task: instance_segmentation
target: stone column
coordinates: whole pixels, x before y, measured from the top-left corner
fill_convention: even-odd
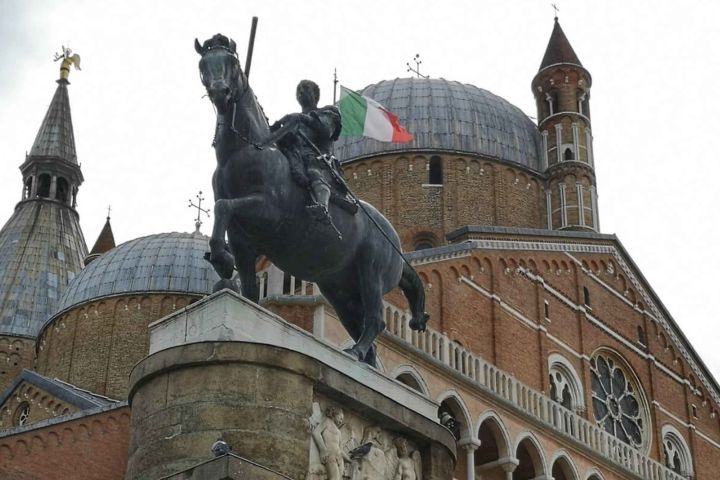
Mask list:
[[[56,195],[57,191],[57,178],[56,176],[52,176],[51,181],[49,193],[49,198],[55,200]]]
[[[481,444],[479,440],[467,438],[463,438],[458,442],[458,446],[464,449],[466,453],[466,480],[475,480],[475,459],[474,454]]]

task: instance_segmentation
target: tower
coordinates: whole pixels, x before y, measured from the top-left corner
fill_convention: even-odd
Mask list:
[[[589,102],[592,80],[590,74],[582,65],[555,16],[554,27],[538,72],[532,80],[532,90],[536,100],[538,124],[542,137],[541,162],[547,177],[546,194],[546,217],[548,229],[563,229],[599,231],[596,184],[592,146],[592,137]]]
[[[68,79],[61,77],[52,100],[29,153],[20,167],[22,175],[22,196],[12,215],[0,231],[0,366],[0,389],[5,388],[21,369],[31,365],[35,338],[42,325],[55,311],[67,284],[81,270],[87,249],[76,209],[77,193],[84,178],[77,160],[68,94]]]

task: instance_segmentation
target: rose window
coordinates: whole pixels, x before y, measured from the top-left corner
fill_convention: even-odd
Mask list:
[[[624,442],[639,448],[643,443],[645,425],[639,401],[636,387],[628,381],[626,373],[620,368],[614,360],[603,356],[596,356],[591,362],[592,400],[594,417],[601,427]]]

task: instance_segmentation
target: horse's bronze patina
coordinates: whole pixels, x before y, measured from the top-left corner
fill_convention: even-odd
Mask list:
[[[272,138],[268,123],[240,66],[232,40],[219,33],[202,45],[196,39],[195,47],[201,58],[199,65],[202,81],[217,112],[215,143],[217,166],[213,178],[215,199],[213,232],[210,241],[210,260],[221,279],[214,289],[235,288],[232,278],[234,266],[239,274],[242,295],[254,301],[258,301],[255,267],[257,256],[264,255],[285,272],[305,280],[315,282],[337,313],[344,327],[356,343],[348,352],[363,361],[375,365],[374,339],[384,329],[382,296],[396,286],[400,287],[408,299],[413,317],[411,328],[424,331],[427,318],[424,308],[424,290],[418,275],[399,255],[399,239],[391,224],[371,205],[363,203],[364,212],[353,214],[330,203],[330,213],[342,239],[331,228],[316,221],[306,208],[309,192],[293,180],[288,161],[274,144],[264,145],[266,139]]]

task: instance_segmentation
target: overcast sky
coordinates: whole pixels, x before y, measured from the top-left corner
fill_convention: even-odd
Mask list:
[[[193,213],[186,205],[202,189],[209,205],[212,198],[210,180],[215,161],[211,145],[215,116],[199,80],[193,41],[221,32],[234,38],[244,62],[251,16],[260,17],[250,81],[271,122],[296,108],[294,88],[300,78],[316,79],[322,90],[321,103],[332,103],[332,71],[336,67],[341,83],[356,90],[381,80],[408,76],[405,63],[420,53],[423,73],[480,86],[508,100],[532,116],[536,115],[530,83],[539,66],[553,25],[553,11],[548,1],[308,1],[74,1],[0,0],[0,224],[9,217],[23,189],[18,168],[31,146],[54,91],[59,66],[51,57],[65,44],[82,56],[82,72],[72,71],[69,87],[78,157],[86,180],[78,196],[81,224],[90,248],[102,227],[108,205],[112,204],[112,224],[118,243],[152,233],[193,230]],[[592,102],[594,145],[602,233],[615,233],[715,375],[720,378],[720,340],[717,309],[720,234],[718,228],[718,142],[720,101],[714,81],[720,78],[720,1],[569,1],[557,0],[561,24],[581,61],[593,76]],[[213,219],[206,219],[203,231],[208,232]]]

